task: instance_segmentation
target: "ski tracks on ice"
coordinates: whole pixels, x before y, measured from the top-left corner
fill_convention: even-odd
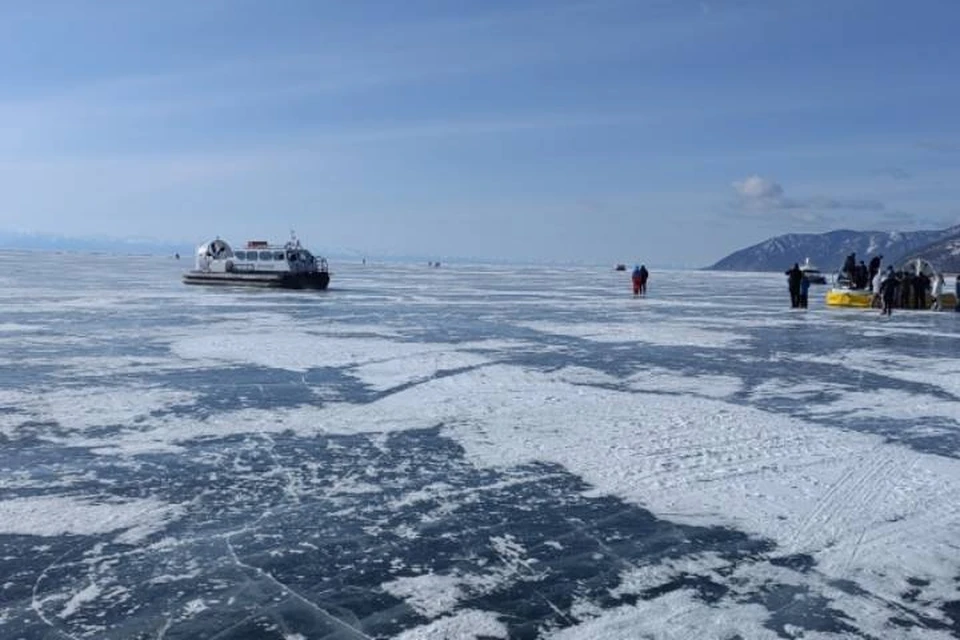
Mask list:
[[[691,420],[681,416],[674,417],[669,428],[647,434],[649,439],[641,449],[640,472],[638,479],[660,490],[680,488],[695,483],[725,482],[740,477],[775,471],[780,468],[805,466],[811,462],[808,455],[796,456],[797,451],[808,452],[811,448],[810,438],[802,434],[780,434],[761,428],[745,428],[723,412],[714,417],[714,422],[708,430]]]
[[[914,517],[918,511],[925,511],[940,505],[940,492],[918,475],[917,466],[924,456],[896,445],[880,443],[848,462],[839,476],[797,522],[784,539],[783,548],[791,553],[835,548],[834,562],[843,570],[850,566],[861,551],[882,544],[893,536],[899,538],[909,534],[909,530],[929,520]]]

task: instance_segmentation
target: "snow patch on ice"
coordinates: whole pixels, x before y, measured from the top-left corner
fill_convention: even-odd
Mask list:
[[[68,534],[91,535],[124,530],[115,540],[119,543],[133,544],[139,542],[182,514],[180,506],[167,504],[154,499],[148,499],[94,503],[86,499],[67,496],[38,496],[0,501],[0,533],[25,535],[54,536]]]
[[[100,595],[101,591],[100,587],[91,581],[85,588],[73,594],[65,604],[63,610],[58,614],[58,618],[65,619],[76,613],[84,604],[95,601]]]
[[[209,608],[201,598],[196,598],[186,603],[183,608],[184,615],[187,617],[193,617]]]
[[[775,631],[764,627],[763,623],[768,616],[767,610],[759,604],[734,604],[724,600],[718,603],[703,602],[693,590],[681,589],[650,600],[638,600],[637,604],[605,611],[598,617],[565,629],[546,634],[546,638],[553,640],[636,640],[640,638],[655,638],[659,640],[688,640],[692,638],[722,639],[744,637],[753,640],[777,640],[783,637]],[[805,634],[804,638],[818,638],[817,634]]]
[[[434,618],[453,609],[464,596],[460,586],[462,581],[459,577],[450,575],[424,574],[412,577],[403,577],[381,585],[384,590],[395,597],[404,601],[420,614],[428,618]]]
[[[949,357],[929,357],[921,358],[899,354],[895,356],[889,353],[874,349],[851,349],[838,352],[829,357],[808,355],[798,355],[793,358],[798,361],[841,366],[853,372],[863,372],[886,376],[896,379],[938,387],[960,399],[960,359]],[[882,394],[877,394],[877,400],[882,400]],[[955,336],[960,337],[960,331]]]
[[[506,626],[498,620],[495,613],[472,610],[463,610],[448,616],[434,620],[428,624],[406,630],[395,636],[396,640],[467,640],[483,638],[491,638],[504,639],[508,638],[508,631]]]
[[[227,332],[221,329],[214,335],[193,336],[174,341],[171,346],[173,353],[182,358],[207,365],[214,362],[255,365],[300,372],[319,367],[353,367],[374,386],[394,385],[399,378],[403,383],[419,374],[430,373],[450,366],[469,366],[484,360],[465,351],[509,348],[510,343],[502,341],[481,341],[452,344],[436,343],[401,342],[381,338],[331,337],[320,338],[307,332],[290,329],[275,333],[253,332],[246,326],[241,331]],[[412,375],[402,375],[402,367],[409,361],[412,368]]]
[[[626,324],[617,322],[605,323],[587,322],[565,323],[546,321],[518,323],[518,326],[549,334],[578,338],[601,343],[624,343],[637,342],[659,346],[674,346],[712,348],[732,348],[741,346],[748,336],[737,333],[707,330],[703,328],[662,323]]]
[[[468,353],[437,351],[425,351],[402,357],[361,365],[351,370],[368,386],[378,391],[385,391],[408,383],[426,379],[440,371],[458,369],[483,365],[489,362],[487,358]]]
[[[960,506],[950,497],[960,492],[960,461],[926,455],[886,442],[879,436],[833,429],[753,408],[687,395],[647,395],[571,384],[519,367],[498,365],[428,382],[411,392],[399,392],[366,406],[328,406],[316,418],[330,432],[387,431],[445,424],[444,433],[458,441],[475,464],[499,468],[539,461],[557,463],[596,487],[596,493],[615,495],[687,524],[723,524],[774,540],[784,553],[812,552],[838,579],[856,571],[864,586],[881,590],[883,580],[904,579],[916,571],[934,575],[936,562],[955,570],[955,564],[937,551],[952,548],[952,528],[960,527]],[[916,537],[917,545],[904,545],[904,537]]]
[[[21,414],[0,414],[0,426],[6,432],[25,421],[24,414],[33,420],[42,422],[53,421],[65,429],[83,431],[93,428],[112,426],[138,426],[149,419],[152,412],[166,409],[173,405],[192,403],[198,396],[194,393],[154,387],[91,387],[79,389],[63,388],[31,394],[19,393],[15,404]],[[7,398],[2,400],[6,404]]]
[[[686,394],[714,398],[726,398],[740,391],[743,386],[742,382],[739,378],[731,376],[709,375],[685,375],[669,369],[657,367],[649,367],[632,375],[628,381],[630,388],[636,391],[661,392],[666,392],[674,394]]]

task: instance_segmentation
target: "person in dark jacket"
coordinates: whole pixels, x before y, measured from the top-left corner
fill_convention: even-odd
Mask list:
[[[868,285],[868,279],[869,273],[868,268],[865,263],[861,260],[854,271],[856,271],[855,286],[858,289],[866,289]]]
[[[645,297],[647,290],[647,282],[649,278],[649,273],[645,266],[646,265],[640,265],[640,279],[641,283],[640,292],[641,296]]]
[[[914,283],[914,277],[912,273],[903,271],[901,281],[899,306],[903,309],[907,309],[912,308]]]
[[[798,263],[795,263],[792,268],[784,272],[788,277],[788,287],[791,298],[791,308],[799,308],[800,304],[800,296],[801,282],[803,278],[803,273],[800,269]]]
[[[878,255],[871,258],[868,266],[869,272],[869,285],[872,291],[873,289],[873,282],[880,270],[881,261],[883,257],[882,255]],[[875,290],[874,293],[878,293]]]
[[[842,271],[853,286],[855,275],[856,264],[855,253],[851,253],[846,257]]]
[[[928,309],[928,299],[927,297],[931,282],[929,277],[922,272],[916,275],[914,294],[915,294],[915,309]]]
[[[882,300],[882,308],[881,315],[891,316],[896,297],[897,289],[897,280],[894,274],[892,266],[888,266],[887,271],[880,284],[880,293]]]
[[[799,307],[804,309],[808,308],[808,293],[810,285],[810,281],[808,277],[804,274],[801,279],[800,285],[799,298]]]

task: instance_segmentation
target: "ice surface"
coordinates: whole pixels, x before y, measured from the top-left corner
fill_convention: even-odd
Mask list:
[[[648,298],[633,299],[625,276],[603,268],[390,267],[335,265],[332,289],[321,293],[203,289],[180,286],[176,264],[158,259],[60,255],[45,272],[14,277],[1,297],[11,310],[0,328],[0,490],[0,637],[141,638],[511,638],[935,638],[960,636],[960,417],[959,314],[896,311],[891,320],[871,311],[825,309],[815,288],[808,312],[790,311],[782,276],[654,271]]]

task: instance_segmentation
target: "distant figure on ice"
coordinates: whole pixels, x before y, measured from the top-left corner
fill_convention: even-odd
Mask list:
[[[647,282],[649,277],[649,273],[645,266],[646,265],[640,265],[640,294],[645,297],[647,290]]]
[[[639,265],[635,265],[631,275],[632,287],[634,297],[639,296],[642,286],[642,273]]]
[[[808,306],[808,292],[810,285],[810,281],[808,277],[804,274],[801,279],[800,285],[799,296],[799,304],[800,308],[806,309]]]
[[[795,263],[792,268],[784,272],[788,277],[788,287],[791,298],[791,308],[799,308],[800,304],[800,296],[801,282],[803,278],[803,273],[800,269],[798,263]]]
[[[177,251],[177,253],[175,253],[175,259],[178,260],[180,259],[180,255]]]
[[[887,271],[880,283],[879,290],[882,300],[882,308],[881,315],[891,316],[893,307],[895,303],[897,290],[897,283],[892,266],[888,266]]]
[[[960,313],[960,275],[957,274],[955,287],[956,301],[955,311]]]

